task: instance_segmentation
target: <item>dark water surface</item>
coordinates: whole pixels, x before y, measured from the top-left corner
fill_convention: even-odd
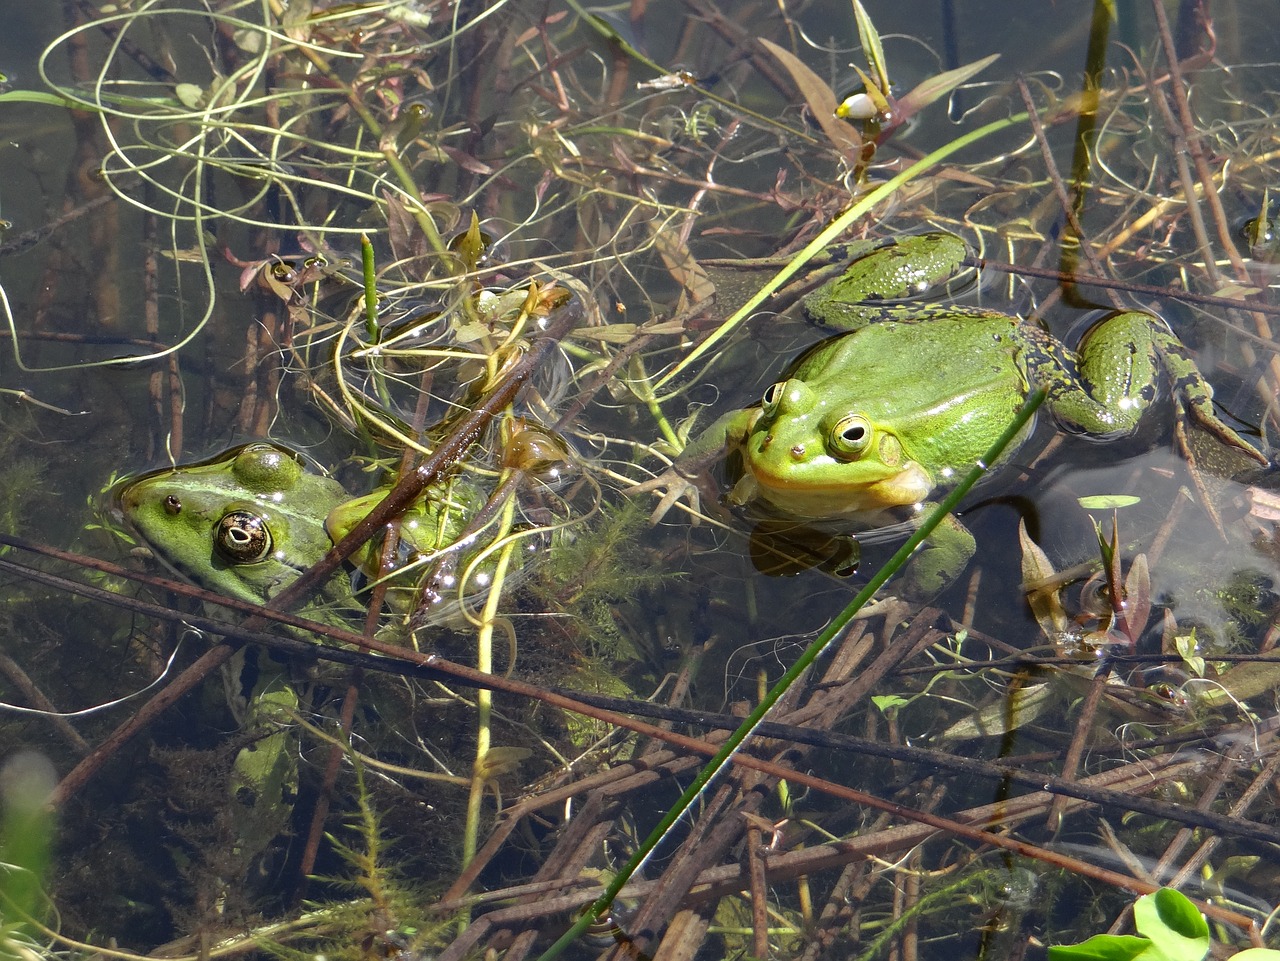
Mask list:
[[[1171,10],[1183,75],[1170,77],[1149,5],[1130,3],[1094,42],[1097,109],[1087,120],[1090,7],[1067,3],[868,2],[898,98],[940,73],[997,53],[999,60],[886,136],[867,166],[804,106],[824,87],[849,96],[868,66],[848,4],[635,3],[601,10],[596,30],[565,4],[298,4],[167,3],[96,8],[8,0],[0,43],[1,278],[9,307],[0,399],[0,533],[155,572],[105,493],[118,478],[262,440],[291,447],[360,495],[398,469],[408,436],[432,450],[537,327],[514,323],[529,280],[572,293],[584,318],[527,391],[505,433],[488,430],[462,470],[487,495],[512,465],[533,469],[510,511],[521,571],[490,613],[492,656],[479,654],[484,593],[413,636],[416,648],[526,682],[705,713],[745,713],[898,544],[866,537],[857,575],[835,576],[852,548],[843,525],[817,539],[769,536],[760,516],[704,495],[699,526],[679,508],[649,527],[655,497],[624,492],[662,469],[673,436],[758,400],[799,352],[822,338],[785,290],[653,398],[653,383],[857,197],[961,135],[1025,112],[1019,77],[1042,122],[1012,121],[937,164],[860,219],[846,239],[950,228],[998,261],[1148,284],[1135,293],[987,271],[971,302],[1036,315],[1069,344],[1114,304],[1159,312],[1213,382],[1222,415],[1263,449],[1273,431],[1277,368],[1266,314],[1182,300],[1177,291],[1269,302],[1273,245],[1250,250],[1240,231],[1279,183],[1275,20],[1264,4],[1218,3],[1211,29]],[[1033,439],[965,505],[979,553],[959,581],[932,601],[884,608],[824,657],[773,720],[794,726],[754,752],[838,787],[726,776],[660,848],[618,915],[578,957],[618,951],[637,957],[841,957],[896,951],[1000,957],[1105,931],[1133,896],[1089,866],[1167,884],[1260,923],[1276,906],[1274,693],[1265,655],[1275,642],[1277,556],[1270,476],[1193,426],[1182,440],[1166,401],[1133,437],[1106,443],[1064,435],[1043,415]],[[220,946],[344,957],[533,955],[633,852],[697,770],[684,751],[507,690],[488,706],[472,687],[280,656],[216,671],[80,777],[83,762],[151,697],[116,701],[190,665],[217,640],[172,623],[4,574],[0,700],[35,712],[0,712],[0,758],[34,750],[75,781],[60,795],[42,920],[69,938],[185,957]],[[245,792],[235,767],[276,742],[244,720],[240,696],[273,670],[298,694],[281,722],[296,783]],[[909,835],[913,822],[841,796],[842,787],[960,820],[982,818],[1046,854],[1010,853],[953,833]],[[1113,512],[1081,497],[1136,496],[1117,516],[1128,624],[1104,618],[1095,521],[1109,534]],[[1059,807],[996,769],[956,771],[946,759],[1010,764],[1040,781],[1114,775],[1113,793]],[[361,234],[371,238],[388,347],[374,361],[359,305]],[[195,614],[193,601],[10,550],[4,557]],[[494,243],[480,263],[436,252],[423,220],[450,242],[474,214]],[[905,344],[896,366],[919,377],[903,411],[950,396]],[[822,741],[836,734],[939,753],[931,762]],[[464,304],[480,287],[509,296],[508,310],[483,319]],[[532,424],[553,465],[528,459],[509,436]],[[763,864],[755,917],[734,865]],[[48,93],[45,75],[84,110],[14,96]],[[1046,553],[1039,569],[1022,551],[1020,521]],[[403,613],[384,616],[380,638],[404,641]],[[716,732],[680,714],[668,726],[696,738]],[[1049,576],[1064,575],[1029,605],[1023,582]],[[1095,261],[1082,262],[1059,186]],[[800,555],[777,577],[770,546]],[[792,51],[809,79],[754,39]],[[72,950],[41,930],[28,930],[42,950]],[[478,876],[458,878],[471,847],[480,847]],[[265,805],[279,825],[249,842]],[[351,750],[334,755],[345,709]]]

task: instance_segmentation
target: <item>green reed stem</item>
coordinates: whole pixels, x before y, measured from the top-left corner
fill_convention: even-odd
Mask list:
[[[370,343],[375,347],[380,343],[381,331],[377,316],[377,296],[375,263],[373,246],[367,235],[361,234],[361,252],[364,293],[363,297],[366,329]],[[375,351],[370,353],[368,364],[375,390],[385,410],[392,410],[390,394],[381,367],[381,359]],[[339,364],[341,355],[337,357]]]
[[[365,320],[367,336],[372,345],[380,344],[380,329],[377,317],[377,296],[375,263],[373,245],[366,234],[360,234],[363,277]]]

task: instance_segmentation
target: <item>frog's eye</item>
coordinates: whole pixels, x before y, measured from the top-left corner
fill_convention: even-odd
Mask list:
[[[777,382],[767,388],[762,397],[762,405],[765,414],[771,416],[776,406],[782,398],[785,385],[783,382]]]
[[[264,560],[272,551],[272,537],[262,516],[247,510],[233,510],[223,515],[216,526],[214,533],[214,545],[217,552],[223,559],[235,564],[249,564]]]
[[[831,433],[831,447],[834,454],[843,459],[852,460],[860,456],[869,446],[872,435],[872,427],[868,419],[860,415],[851,415],[842,419],[836,424]]]

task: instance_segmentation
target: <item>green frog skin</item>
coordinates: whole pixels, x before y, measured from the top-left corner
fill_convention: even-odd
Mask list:
[[[337,481],[306,471],[296,453],[272,445],[251,443],[204,462],[155,472],[130,480],[116,490],[117,503],[127,522],[157,558],[186,579],[204,588],[251,603],[266,603],[323,556],[331,544],[324,518],[350,498]],[[300,705],[286,666],[263,651],[247,647],[238,652],[222,673],[228,701],[248,744],[235,756],[226,787],[235,805],[235,852],[247,876],[223,879],[228,885],[254,881],[259,859],[290,822],[298,785],[297,738],[292,725]],[[331,621],[332,605],[351,606],[349,578],[335,575],[303,613]]]
[[[296,453],[271,444],[258,443],[235,448],[207,461],[154,472],[124,483],[115,494],[123,516],[156,557],[185,578],[209,590],[252,603],[266,603],[317,561],[384,497],[385,489],[352,499],[335,480],[307,471]],[[287,828],[297,788],[297,739],[292,726],[300,705],[286,666],[256,648],[244,648],[223,674],[229,703],[249,744],[236,755],[227,787],[237,806],[237,851],[249,865]],[[434,486],[400,521],[403,553],[434,552],[454,542],[485,499],[475,487],[459,481]],[[356,607],[347,574],[339,571],[301,613],[326,623],[342,623]],[[378,546],[368,544],[352,558],[357,565],[376,568]],[[416,578],[409,578],[403,593],[416,597]]]
[[[249,444],[202,462],[147,474],[128,483],[117,495],[125,519],[158,559],[185,578],[209,590],[252,603],[264,604],[324,556],[333,543],[324,525],[327,516],[351,498],[335,480],[306,471],[295,453],[270,444]]]
[[[728,498],[733,504],[762,503],[781,515],[801,520],[857,519],[859,527],[876,526],[880,513],[905,510],[915,517],[982,457],[1035,387],[1046,390],[1046,406],[1065,429],[1107,439],[1131,434],[1155,398],[1161,379],[1171,384],[1175,402],[1216,439],[1266,466],[1267,459],[1219,418],[1212,406],[1212,390],[1181,343],[1156,316],[1140,311],[1120,311],[1097,322],[1073,352],[1032,321],[990,310],[912,302],[910,298],[955,278],[968,251],[962,239],[936,231],[865,248],[845,272],[806,298],[803,309],[814,322],[845,332],[804,352],[755,406],[725,415],[683,453],[672,470],[636,490],[667,490],[660,512],[691,490],[687,479],[720,453],[738,451],[744,472]],[[931,596],[960,574],[975,550],[972,536],[955,521],[933,536],[904,573],[903,593],[915,597]],[[1004,453],[1007,461],[1025,434]]]
[[[118,502],[125,519],[158,559],[187,579],[207,589],[253,603],[265,603],[326,554],[330,547],[352,530],[385,495],[384,489],[354,499],[333,479],[306,471],[296,453],[272,444],[257,443],[235,448],[207,461],[151,473],[126,483],[119,491]],[[402,517],[400,530],[402,554],[431,553],[448,546],[461,535],[469,519],[482,507],[485,498],[476,488],[459,481],[437,485]],[[319,599],[305,612],[317,615],[324,604],[350,605],[349,578],[335,574]],[[368,573],[376,568],[378,539],[353,554],[353,562]]]

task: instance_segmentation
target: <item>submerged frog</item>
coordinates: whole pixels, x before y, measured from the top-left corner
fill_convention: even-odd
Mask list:
[[[353,499],[335,480],[307,471],[294,451],[261,442],[236,448],[205,462],[155,472],[127,481],[115,489],[121,514],[158,559],[185,578],[209,590],[253,603],[266,603],[317,561],[383,498],[385,490]],[[298,747],[291,727],[299,705],[288,667],[263,652],[245,648],[223,672],[228,701],[247,744],[234,758],[228,788],[237,806],[236,849],[247,872],[289,824],[296,792]],[[401,559],[449,550],[484,502],[483,494],[468,483],[453,481],[435,486],[400,520]],[[339,572],[302,612],[316,619],[336,624],[356,606],[349,577]],[[353,555],[353,562],[369,574],[377,569],[380,549],[375,540]],[[417,596],[417,577],[398,590]]]
[[[1105,439],[1131,434],[1155,399],[1160,380],[1171,383],[1176,403],[1217,440],[1265,466],[1267,459],[1219,418],[1212,407],[1212,390],[1183,345],[1157,316],[1141,311],[1117,311],[1093,325],[1073,352],[1032,321],[986,309],[921,303],[910,298],[957,277],[969,249],[962,239],[947,232],[934,232],[892,240],[864,249],[843,274],[804,299],[805,313],[818,324],[846,331],[805,351],[755,406],[725,415],[683,453],[671,470],[635,490],[667,490],[658,515],[681,496],[695,493],[687,479],[724,451],[741,455],[742,476],[728,497],[735,505],[759,502],[783,516],[802,521],[856,519],[861,527],[882,525],[896,510],[916,517],[983,456],[1034,388],[1046,390],[1046,406],[1065,429]],[[976,549],[972,535],[954,520],[939,529],[906,569],[902,592],[913,597],[930,597],[959,575]],[[1004,452],[1006,461],[1027,436],[1026,432]]]
[[[208,589],[249,602],[265,603],[286,587],[356,526],[386,493],[384,489],[353,499],[335,480],[306,471],[297,454],[277,445],[258,443],[235,448],[207,461],[151,473],[123,484],[116,495],[124,517],[158,559],[187,579]],[[456,480],[435,486],[400,520],[401,555],[428,555],[452,546],[485,499],[472,485]],[[339,575],[328,581],[322,597],[306,610],[316,615],[333,604],[350,606],[350,579]],[[376,571],[379,547],[375,539],[353,555],[353,563],[367,573]]]

